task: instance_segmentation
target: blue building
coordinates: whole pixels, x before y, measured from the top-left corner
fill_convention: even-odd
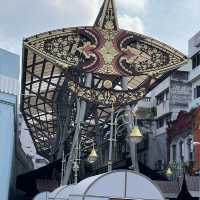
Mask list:
[[[13,187],[12,184],[13,180],[12,179],[13,173],[12,175],[14,161],[15,151],[15,135],[17,128],[17,105],[19,88],[20,62],[20,58],[19,56],[4,50],[0,48],[0,181],[0,200],[6,200],[10,199],[9,193]]]

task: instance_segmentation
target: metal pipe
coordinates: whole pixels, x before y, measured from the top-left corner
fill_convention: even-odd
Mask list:
[[[74,171],[74,184],[77,184],[78,182],[78,170],[79,172],[78,158],[79,154],[78,156],[79,152],[79,143],[78,141],[76,147],[75,151],[75,155],[74,168],[73,167]]]
[[[78,139],[80,127],[80,102],[78,107],[77,105],[77,116],[79,116],[77,122],[76,128],[73,140],[70,153],[67,163],[66,169],[65,170],[65,174],[63,180],[63,185],[67,185],[70,177],[71,172],[74,159],[75,154],[74,151],[76,147]]]
[[[79,99],[78,99],[77,111],[76,124],[76,128],[72,144],[70,153],[65,170],[65,174],[63,180],[63,185],[67,185],[68,184],[71,172],[73,163],[74,161],[74,151],[77,144],[80,131],[80,122],[85,120],[84,119],[86,110],[86,103],[85,101],[81,101],[81,103]],[[89,87],[91,86],[92,76],[91,72],[90,74],[87,74],[86,81],[86,86]]]

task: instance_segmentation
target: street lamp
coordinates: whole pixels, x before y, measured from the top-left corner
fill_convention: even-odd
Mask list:
[[[169,179],[173,174],[173,173],[171,169],[171,167],[168,167],[167,172],[166,170],[166,175]]]
[[[79,166],[77,160],[75,160],[74,163],[73,167],[74,175],[74,184],[77,184],[78,182],[78,178]]]
[[[135,144],[137,144],[141,142],[143,138],[143,136],[140,131],[138,126],[134,126],[134,127],[131,132],[129,136],[128,137],[131,142]]]
[[[143,137],[137,125],[137,121],[135,113],[130,109],[120,109],[116,112],[114,111],[114,107],[112,104],[111,119],[111,128],[109,142],[109,154],[108,167],[108,171],[112,171],[112,155],[113,147],[112,149],[113,141],[117,142],[116,141],[117,133],[118,133],[116,127],[119,114],[123,112],[128,112],[128,117],[129,117],[128,121],[126,121],[120,126],[129,124],[131,125],[130,128],[132,129],[130,133],[127,138],[129,138],[128,139],[132,145],[135,145],[139,143],[142,141]],[[132,159],[132,162],[134,162],[135,166],[139,166],[135,163],[137,162],[137,157],[136,155],[137,153],[135,149],[134,155],[134,159]],[[132,130],[133,124],[134,122],[134,127]],[[114,118],[114,116],[115,112],[116,114]],[[115,132],[114,129],[114,125],[115,127]],[[113,133],[114,135],[114,140],[113,137]],[[134,168],[137,170],[137,167]],[[135,147],[137,146],[133,146]]]
[[[88,157],[88,162],[92,164],[95,162],[96,162],[96,161],[98,157],[98,156],[94,147],[94,143],[93,146],[93,147],[91,152],[89,156]]]

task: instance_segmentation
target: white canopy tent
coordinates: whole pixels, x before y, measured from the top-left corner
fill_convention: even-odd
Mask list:
[[[48,195],[49,197],[50,192],[44,192],[42,193],[41,193],[37,195],[32,199],[34,200],[48,200]]]
[[[64,185],[66,186],[62,186],[58,188],[51,193],[49,195],[48,200],[67,200],[69,199],[69,195],[71,192],[71,191],[75,185]]]
[[[133,171],[121,170],[117,170],[119,171],[114,171],[99,175],[88,178],[83,180],[76,185],[62,186],[58,188],[53,192],[48,195],[48,200],[165,200],[162,193],[155,183],[148,178],[143,175]],[[36,200],[45,200],[37,198]]]
[[[121,170],[119,171],[114,171],[107,173],[88,178],[82,181],[72,188],[71,192],[69,196],[69,200],[126,200],[124,199],[133,200],[165,200],[159,188],[148,178],[136,172],[132,171]]]

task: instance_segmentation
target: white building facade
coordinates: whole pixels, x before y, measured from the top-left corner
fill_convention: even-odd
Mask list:
[[[0,194],[1,200],[13,200],[21,199],[21,191],[17,191],[16,186],[16,179],[18,175],[24,173],[29,170],[33,169],[33,165],[31,159],[26,155],[22,149],[20,139],[19,141],[19,136],[21,133],[21,126],[22,118],[19,112],[19,95],[20,83],[19,79],[20,73],[20,57],[17,55],[2,49],[0,49],[0,175],[1,179],[0,184]]]
[[[190,77],[189,77],[192,84],[192,102],[190,105],[190,107],[191,109],[200,106],[200,31],[192,37],[189,41],[189,57],[191,58],[192,62],[192,69],[190,72]]]
[[[172,121],[176,119],[180,111],[188,111],[190,103],[192,99],[191,94],[192,96],[192,85],[189,80],[189,73],[191,69],[191,63],[189,59],[188,62],[179,68],[179,69],[163,80],[147,95],[148,103],[143,100],[138,103],[138,108],[143,107],[147,108],[152,107],[155,112],[153,120],[154,120],[152,130],[152,134],[148,135],[149,139],[149,148],[147,152],[148,153],[147,157],[148,157],[146,165],[152,169],[157,170],[163,170],[167,163],[167,132],[168,122]],[[154,155],[153,157],[150,155]]]

